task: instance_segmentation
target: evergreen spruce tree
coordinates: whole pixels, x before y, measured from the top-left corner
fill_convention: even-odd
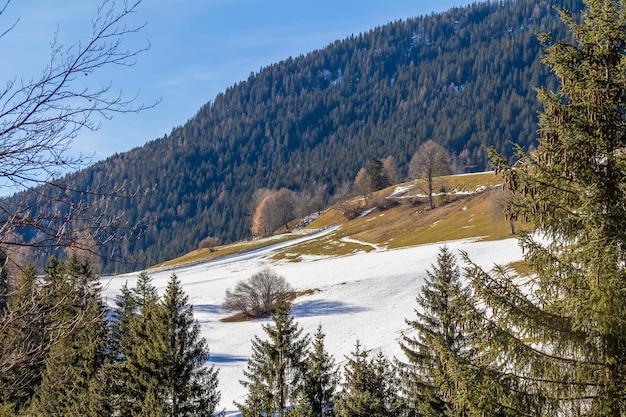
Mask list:
[[[248,380],[240,382],[249,392],[243,404],[236,404],[244,416],[274,415],[283,416],[287,413],[287,405],[295,404],[300,397],[303,384],[303,374],[305,370],[305,356],[309,341],[308,336],[302,336],[302,331],[290,315],[290,306],[284,301],[278,301],[272,316],[273,324],[264,325],[263,329],[269,340],[261,340],[257,335],[252,341],[252,356],[244,373]]]
[[[372,158],[369,162],[368,170],[371,184],[373,191],[380,190],[390,186],[390,182],[383,165],[382,161],[376,158]]]
[[[325,336],[320,325],[315,333],[311,348],[306,359],[306,371],[304,377],[304,381],[299,408],[304,409],[298,414],[318,417],[329,416],[333,416],[334,399],[339,379],[338,369],[336,368],[334,357],[326,351],[324,342]]]
[[[152,282],[152,278],[147,272],[143,271],[139,273],[137,281],[135,286],[132,290],[136,307],[139,310],[141,310],[151,302],[158,300],[158,296],[157,291]]]
[[[139,315],[131,321],[130,332],[134,341],[123,362],[124,376],[130,380],[126,386],[131,392],[132,415],[159,416],[212,416],[219,399],[217,388],[217,371],[207,365],[209,354],[205,339],[200,337],[200,328],[193,318],[193,311],[177,277],[173,273],[161,302],[150,299]]]
[[[131,324],[138,315],[137,303],[132,290],[130,290],[126,282],[122,287],[119,294],[115,298],[115,306],[112,311],[108,337],[108,360],[98,378],[100,380],[99,387],[107,395],[109,407],[122,417],[130,415],[134,398],[129,383],[130,379],[127,372],[125,360],[128,352],[135,342],[131,333]]]
[[[147,325],[153,318],[146,319],[145,315],[152,315],[159,299],[156,289],[152,283],[152,277],[143,270],[138,276],[135,286],[130,290],[126,282],[115,300],[115,306],[112,313],[112,319],[109,329],[109,360],[101,377],[111,407],[119,416],[129,416],[138,413],[137,409],[151,410],[147,403],[152,404],[152,412],[158,416],[159,409],[156,405],[157,398],[163,398],[164,394],[159,396],[146,388],[148,383],[146,378],[141,372],[149,370],[154,364],[137,365],[137,351],[147,347],[151,343],[149,331]],[[163,408],[163,413],[167,413],[167,409]],[[128,362],[129,357],[134,360]]]
[[[115,306],[112,312],[112,321],[110,327],[109,354],[112,361],[116,361],[123,354],[121,345],[130,344],[130,322],[137,313],[137,305],[136,300],[133,296],[132,290],[128,288],[127,281],[122,287],[119,294],[115,298]]]
[[[3,365],[0,374],[0,411],[5,415],[17,414],[27,406],[34,393],[35,387],[40,383],[43,366],[48,350],[48,339],[44,323],[46,312],[42,310],[40,290],[37,284],[37,274],[33,265],[25,267],[18,277],[10,294],[7,298],[6,307],[2,321],[3,325],[0,334],[0,360]]]
[[[344,375],[345,379],[342,391],[335,403],[335,416],[340,417],[385,417],[402,415],[404,409],[398,395],[399,387],[395,369],[392,365],[382,354],[378,354],[375,358],[369,360],[367,351],[362,347],[358,340],[354,352],[347,359],[347,363],[344,368]]]
[[[166,416],[168,410],[165,403],[165,395],[159,388],[160,382],[164,379],[161,366],[164,359],[162,355],[163,346],[158,346],[158,340],[153,328],[157,320],[156,313],[158,299],[151,301],[136,314],[132,316],[129,325],[129,338],[120,340],[120,353],[113,365],[113,400],[116,413],[122,416],[138,416],[151,414],[156,417]]]
[[[556,41],[545,35],[541,38],[546,52],[543,60],[561,80],[558,91],[539,90],[539,99],[545,109],[540,115],[538,149],[530,154],[520,151],[523,164],[515,170],[503,159],[493,154],[494,162],[515,195],[509,206],[509,215],[527,220],[537,233],[521,235],[520,241],[530,271],[522,279],[501,268],[490,274],[473,264],[469,269],[476,293],[492,310],[488,349],[526,398],[528,405],[544,396],[552,407],[542,409],[545,415],[626,416],[626,234],[626,116],[626,6],[622,0],[585,0],[586,8],[579,20],[564,10],[560,15],[573,34],[574,43]],[[522,411],[528,416],[531,406]]]
[[[54,313],[46,324],[56,332],[61,331],[68,332],[59,341],[51,346],[46,359],[41,384],[37,387],[28,414],[40,416],[73,416],[98,415],[93,411],[100,409],[99,398],[92,396],[90,389],[92,381],[104,362],[106,343],[106,333],[105,312],[97,279],[93,274],[87,260],[81,261],[74,254],[66,263],[52,259],[47,269],[44,281],[48,283],[46,298],[54,308]]]
[[[458,388],[456,381],[459,367],[470,359],[471,352],[464,331],[464,325],[466,321],[465,310],[470,303],[468,291],[461,285],[461,273],[453,254],[445,246],[440,249],[437,259],[437,265],[432,267],[434,272],[427,271],[427,277],[420,293],[417,297],[418,309],[415,310],[416,318],[405,322],[415,331],[415,335],[402,335],[401,347],[407,358],[409,363],[400,363],[403,393],[417,411],[418,416],[467,416],[466,410],[456,406],[453,400],[454,391]]]

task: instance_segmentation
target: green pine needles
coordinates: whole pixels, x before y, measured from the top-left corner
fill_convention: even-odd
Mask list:
[[[126,284],[116,299],[111,321],[103,302],[98,278],[94,275],[87,260],[81,260],[74,254],[66,262],[51,258],[43,276],[39,279],[34,268],[26,267],[7,293],[0,335],[0,412],[2,416],[169,416],[212,416],[219,400],[216,371],[208,364],[209,352],[180,282],[173,274],[164,295],[159,298],[149,276],[141,273],[137,286],[130,290]]]
[[[560,15],[576,39],[573,44],[556,41],[546,34],[540,38],[547,52],[543,60],[562,81],[559,91],[538,90],[538,97],[544,108],[540,116],[538,149],[531,153],[520,151],[522,167],[515,169],[493,152],[494,162],[514,194],[508,208],[510,216],[527,220],[536,232],[522,235],[520,240],[530,271],[527,276],[519,277],[501,268],[490,274],[473,265],[467,269],[477,295],[489,308],[491,329],[486,346],[521,396],[537,407],[523,409],[516,415],[556,415],[623,416],[626,410],[626,181],[626,3],[614,0],[589,0],[580,19],[563,10]]]
[[[466,320],[465,310],[468,304],[469,294],[461,285],[461,273],[454,256],[447,248],[442,247],[432,272],[428,272],[421,293],[416,297],[419,308],[415,310],[416,319],[405,321],[414,332],[403,335],[401,345],[409,363],[400,363],[404,394],[419,415],[428,416],[453,415],[466,415],[462,413],[453,413],[456,408],[453,398],[458,387],[457,380],[459,376],[455,374],[470,354],[463,325]]]
[[[123,387],[118,396],[118,403],[122,411],[134,415],[167,416],[212,416],[219,399],[217,388],[217,372],[212,366],[208,366],[209,353],[205,339],[200,337],[200,329],[193,317],[193,311],[177,277],[173,273],[162,298],[158,299],[148,276],[144,276],[139,280],[135,299],[123,297],[118,307],[119,316],[118,321],[124,317],[128,303],[138,306],[145,300],[145,306],[132,312],[129,321],[128,333],[121,333],[122,337],[118,344],[120,348],[117,359],[113,366],[118,383]]]
[[[380,352],[373,357],[369,355],[368,351],[357,341],[353,352],[347,359],[344,369],[344,380],[341,391],[338,396],[335,407],[335,416],[340,417],[359,417],[363,416],[380,417],[389,417],[402,416],[403,406],[399,392],[399,383],[396,371],[391,362]]]
[[[309,342],[308,335],[302,335],[302,329],[298,327],[290,313],[290,306],[284,301],[278,301],[272,316],[273,324],[264,325],[263,329],[267,336],[267,340],[263,340],[256,336],[252,341],[252,355],[244,372],[246,380],[240,382],[248,389],[248,395],[243,404],[237,404],[244,417],[249,416],[274,415],[283,416],[287,414],[287,406],[296,404],[304,385],[304,376],[306,368],[305,357]]]

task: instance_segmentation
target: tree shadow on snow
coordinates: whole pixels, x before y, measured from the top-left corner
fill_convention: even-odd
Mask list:
[[[363,312],[369,310],[366,308],[349,304],[338,301],[314,300],[296,304],[292,308],[291,313],[294,318],[303,317],[309,317],[338,314],[349,314]]]
[[[210,353],[209,360],[210,363],[218,363],[222,364],[226,363],[247,362],[248,358],[246,357],[229,355],[227,354],[220,354]]]
[[[196,312],[203,313],[218,314],[222,312],[221,307],[220,305],[206,304],[201,304],[199,305],[194,305],[193,307],[193,311]]]

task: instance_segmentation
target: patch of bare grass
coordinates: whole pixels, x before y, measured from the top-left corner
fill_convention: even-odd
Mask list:
[[[336,207],[333,207],[326,210],[306,227],[306,229],[319,229],[328,227],[335,224],[343,224],[348,221],[344,215],[342,214],[341,210]]]
[[[512,237],[510,225],[502,213],[502,202],[498,200],[496,189],[503,180],[492,172],[442,177],[435,178],[435,190],[444,190],[448,193],[445,197],[435,198],[438,207],[432,210],[428,205],[428,198],[423,196],[426,183],[422,180],[399,184],[369,195],[367,206],[363,197],[356,197],[342,205],[338,204],[326,210],[307,226],[303,230],[316,230],[339,224],[340,228],[325,236],[298,244],[275,254],[272,259],[299,263],[304,256],[342,256],[357,252],[371,251],[375,246],[395,248],[467,238],[479,238],[485,240],[494,240]],[[297,236],[292,233],[263,239],[241,242],[216,247],[214,252],[204,249],[194,251],[160,265],[162,267],[172,267],[186,265],[246,252],[293,239]],[[349,221],[342,209],[349,203],[359,204],[359,215]],[[390,196],[392,201],[388,203],[385,199]],[[524,225],[516,224],[517,229]]]
[[[370,251],[372,246],[366,246],[353,242],[344,242],[340,240],[343,234],[335,232],[330,235],[323,238],[304,242],[287,250],[275,254],[272,258],[274,260],[286,260],[294,262],[300,261],[302,256],[306,255],[319,256],[342,256],[361,251]]]
[[[393,248],[468,238],[477,238],[495,240],[512,237],[509,223],[503,214],[494,214],[489,192],[484,192],[473,196],[453,202],[437,209],[416,213],[412,217],[412,226],[403,221],[406,232],[396,235],[394,239],[388,242],[389,246]]]

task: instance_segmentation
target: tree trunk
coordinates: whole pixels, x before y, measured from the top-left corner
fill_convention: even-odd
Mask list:
[[[433,195],[433,189],[432,180],[433,176],[431,171],[429,171],[428,174],[428,192],[430,209],[432,210],[434,207],[433,198],[432,193]]]

